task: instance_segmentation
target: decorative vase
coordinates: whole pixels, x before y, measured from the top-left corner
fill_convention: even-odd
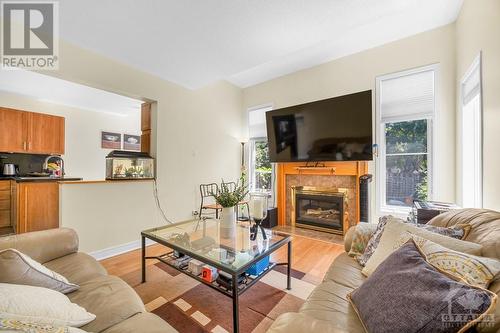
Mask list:
[[[234,206],[232,207],[226,207],[222,208],[222,216],[220,224],[221,234],[221,236],[225,238],[229,238],[233,236],[235,232],[236,226],[236,210]]]

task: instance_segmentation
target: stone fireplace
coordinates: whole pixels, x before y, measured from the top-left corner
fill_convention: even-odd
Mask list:
[[[310,228],[334,233],[345,234],[349,227],[359,223],[359,177],[367,173],[368,167],[366,162],[326,162],[320,167],[310,167],[300,163],[279,163],[277,168],[278,220],[279,225]]]
[[[308,186],[292,186],[292,199],[291,224],[297,227],[301,227],[335,233],[343,234],[345,229],[348,228],[348,215],[347,210],[348,206],[347,199],[348,190],[339,188],[316,187]]]

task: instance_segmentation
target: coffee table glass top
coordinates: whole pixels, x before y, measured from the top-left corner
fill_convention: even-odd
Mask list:
[[[228,272],[236,273],[263,256],[290,241],[289,235],[266,229],[267,240],[264,240],[260,229],[255,240],[251,240],[250,224],[239,222],[229,228],[222,226],[220,220],[212,219],[201,220],[196,219],[151,229],[142,232],[146,237],[179,251],[204,263],[213,264]]]

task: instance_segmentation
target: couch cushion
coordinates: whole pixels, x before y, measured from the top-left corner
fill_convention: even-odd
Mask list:
[[[333,281],[339,284],[353,289],[359,287],[367,278],[361,273],[362,267],[355,259],[351,257],[346,253],[342,253],[336,257],[326,274],[325,273],[324,281]]]
[[[467,253],[475,255],[480,255],[481,253],[482,246],[478,244],[449,237],[416,227],[412,224],[396,221],[398,220],[389,220],[385,226],[381,236],[379,244],[361,272],[367,276],[370,276],[378,266],[380,264],[393,252],[398,248],[397,242],[401,235],[406,231],[434,242],[453,250]]]
[[[78,252],[48,262],[43,265],[48,268],[62,275],[73,283],[79,284],[99,276],[107,275],[106,270],[92,257],[82,252]]]
[[[301,313],[318,320],[328,321],[332,325],[349,332],[364,332],[363,326],[353,308],[348,301],[347,296],[353,289],[330,280],[324,282],[315,288],[304,305],[301,307],[300,312]]]
[[[145,308],[141,300],[134,290],[120,278],[113,276],[98,276],[98,277],[82,282],[79,290],[67,295],[71,301],[81,306],[96,315],[96,319],[92,322],[82,327],[83,330],[97,333],[117,324],[124,320],[133,316],[138,313],[145,312]]]
[[[266,333],[299,333],[310,332],[333,333],[350,333],[348,330],[332,325],[329,321],[317,320],[302,313],[284,313],[277,318]]]
[[[471,225],[471,229],[465,239],[465,240],[483,245],[482,255],[499,259],[500,259],[500,212],[484,209],[468,209],[453,210],[439,215],[434,218],[427,224],[439,226],[453,226],[459,224],[467,224]]]
[[[135,315],[108,329],[102,333],[135,333],[139,332],[144,333],[171,333],[178,332],[165,321],[156,315],[151,313],[141,313]]]

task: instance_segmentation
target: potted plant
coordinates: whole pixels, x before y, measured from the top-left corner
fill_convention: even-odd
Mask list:
[[[222,207],[222,213],[221,226],[226,228],[235,226],[236,220],[236,206],[244,199],[248,192],[248,190],[244,180],[244,176],[242,175],[236,184],[233,190],[222,180],[218,193],[211,193],[217,203]]]

